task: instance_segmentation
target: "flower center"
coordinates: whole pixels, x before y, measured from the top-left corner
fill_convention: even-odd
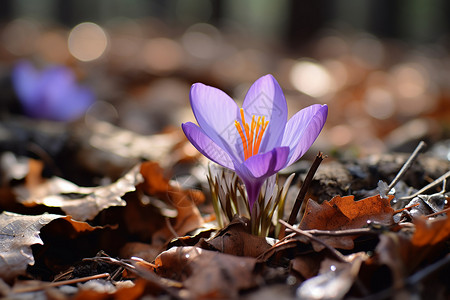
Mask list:
[[[242,107],[240,110],[242,125],[236,120],[235,125],[241,138],[243,144],[244,156],[245,160],[252,156],[257,154],[262,140],[263,135],[268,125],[269,121],[265,121],[265,117],[258,116],[257,120],[254,115],[252,116],[252,120],[250,125],[245,122],[244,111]]]

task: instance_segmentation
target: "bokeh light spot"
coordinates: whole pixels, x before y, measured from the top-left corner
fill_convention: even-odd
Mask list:
[[[387,90],[382,88],[378,88],[374,87],[369,89],[366,93],[364,100],[365,108],[366,112],[373,117],[381,120],[386,119],[392,116],[395,112],[395,103],[394,98],[391,92]]]
[[[292,68],[290,75],[290,80],[293,86],[298,90],[313,97],[320,97],[324,96],[329,93],[332,89],[333,83],[332,79],[327,69],[317,62],[304,60],[296,63]]]
[[[81,61],[92,61],[97,59],[102,56],[106,49],[108,45],[108,39],[106,34],[104,30],[98,25],[94,23],[89,22],[85,22],[78,25],[73,28],[69,35],[68,41],[68,45],[70,53],[76,58]]]
[[[180,46],[176,41],[166,38],[157,38],[149,40],[144,46],[143,51],[143,59],[150,71],[157,72],[166,72],[173,71],[181,66],[183,62],[183,52]]]

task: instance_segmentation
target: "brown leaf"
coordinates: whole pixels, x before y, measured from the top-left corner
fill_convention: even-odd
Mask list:
[[[307,255],[301,255],[294,258],[291,262],[291,269],[301,276],[303,280],[311,278],[317,275],[319,271],[321,262],[324,258],[323,252],[314,252]]]
[[[39,232],[41,228],[53,220],[64,216],[50,214],[46,214],[35,216],[21,215],[4,211],[0,216],[0,278],[7,280],[12,279],[18,275],[24,274],[28,265],[33,265],[35,261],[30,246],[34,244],[44,244],[39,236]]]
[[[253,270],[256,262],[255,258],[243,257],[238,257],[218,252],[210,251],[195,247],[174,247],[158,255],[155,261],[156,268],[155,270],[158,275],[183,282],[185,288],[191,293],[191,297],[195,299],[201,298],[206,299],[218,298],[233,299],[237,297],[240,290],[248,289],[254,287],[256,282]]]
[[[251,234],[251,229],[249,225],[249,220],[243,217],[235,217],[227,226],[219,231],[214,238],[213,238],[205,243],[223,253],[239,256],[257,257],[271,247],[264,237],[258,236]]]
[[[179,236],[183,235],[202,226],[204,222],[196,205],[203,202],[205,198],[204,194],[200,191],[196,190],[187,190],[173,184],[165,176],[162,168],[155,162],[144,162],[141,166],[141,173],[144,177],[144,181],[141,187],[148,195],[152,196],[164,201],[168,204],[174,207],[177,211],[177,215],[173,224],[171,223],[153,235],[153,242],[165,243],[168,240],[175,237],[174,233]]]
[[[22,204],[32,206],[42,204],[51,207],[60,207],[66,214],[71,215],[74,219],[82,221],[94,219],[100,211],[112,206],[125,206],[126,202],[121,197],[127,193],[135,190],[135,186],[142,181],[138,166],[136,166],[121,178],[114,183],[106,186],[92,187],[80,187],[72,183],[61,178],[56,177],[49,180],[43,184],[38,185],[31,189],[20,188],[16,189],[16,193],[23,199]],[[80,194],[79,198],[71,199],[65,194]]]
[[[321,205],[314,201],[309,200],[306,207],[305,214],[300,224],[300,228],[304,230],[312,229],[327,230],[338,230],[360,228],[365,226],[368,221],[375,221],[387,225],[392,224],[392,216],[394,211],[389,204],[393,197],[392,195],[387,199],[382,198],[378,195],[367,198],[358,201],[354,201],[354,196],[335,196],[331,201],[324,201]]]
[[[414,233],[411,238],[409,234],[396,234],[389,232],[380,236],[380,241],[376,248],[377,257],[380,263],[385,264],[390,268],[393,275],[394,287],[399,288],[403,286],[405,278],[417,269],[421,265],[425,262],[432,262],[442,255],[446,253],[445,244],[450,237],[450,218],[446,217],[428,220],[424,216],[414,219],[415,228]]]
[[[306,230],[310,229],[329,230],[339,230],[360,228],[366,226],[368,221],[375,221],[385,225],[389,225],[393,223],[392,216],[394,212],[390,204],[391,196],[386,200],[377,195],[357,201],[353,201],[354,196],[336,196],[329,201],[324,201],[321,205],[309,198],[302,221],[300,223],[300,229]],[[337,248],[351,250],[354,246],[353,240],[358,236],[345,236],[341,237],[323,236],[320,239],[331,246]],[[319,251],[325,247],[318,243],[312,242],[315,251]]]
[[[299,227],[304,230],[314,229],[325,230],[340,230],[361,228],[367,225],[367,221],[374,221],[386,225],[391,225],[393,222],[392,216],[394,212],[390,205],[391,195],[388,199],[384,199],[377,195],[354,202],[354,196],[335,196],[332,200],[323,202],[321,205],[312,200],[308,200],[304,215]],[[342,249],[352,249],[354,246],[353,240],[357,237],[353,236],[336,237],[328,236],[323,236],[320,239],[331,246]],[[324,246],[313,242],[314,249],[319,252]]]
[[[433,246],[442,242],[450,238],[450,217],[446,217],[427,220],[425,217],[421,217],[414,219],[414,224],[417,226],[411,241],[414,246],[418,247],[429,246]]]

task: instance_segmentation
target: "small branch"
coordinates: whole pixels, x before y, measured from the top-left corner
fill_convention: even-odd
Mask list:
[[[38,286],[20,287],[16,289],[13,288],[12,293],[16,294],[21,293],[33,292],[43,290],[52,287],[57,287],[65,285],[73,284],[77,283],[84,282],[91,280],[105,278],[110,276],[110,274],[108,273],[101,273],[103,274],[98,274],[96,275],[73,279],[56,282],[47,283],[39,284]]]
[[[426,216],[427,218],[436,216],[441,214],[448,213],[450,211],[450,207],[448,208],[447,208],[441,211],[430,214]]]
[[[450,171],[447,171],[445,174],[440,177],[423,188],[415,193],[409,196],[402,197],[398,199],[399,201],[408,200],[412,199],[432,188],[444,181],[448,178],[450,177]]]
[[[363,235],[375,235],[379,234],[370,228],[358,228],[356,229],[349,229],[336,231],[322,230],[303,230],[303,232],[314,235],[314,236],[318,235],[335,236],[342,236]]]
[[[430,265],[426,267],[407,278],[406,283],[408,285],[413,286],[417,284],[421,281],[429,276],[442,268],[447,265],[450,265],[450,254],[447,254],[445,257]]]
[[[416,204],[402,208],[403,209],[399,209],[393,212],[393,214],[396,214],[401,212],[405,210],[408,210],[412,208],[416,207],[420,205],[420,203],[416,203]]]
[[[317,170],[320,164],[326,156],[324,156],[322,152],[319,152],[309,170],[302,186],[297,197],[294,205],[288,220],[288,224],[292,225],[294,224],[301,207],[302,203],[303,203],[308,189]]]
[[[334,248],[309,233],[294,227],[286,222],[280,218],[279,222],[291,230],[297,233],[298,234],[305,236],[311,240],[318,243],[322,245],[332,253],[340,262],[344,262],[346,263],[348,262],[345,256],[343,255]]]
[[[426,148],[426,143],[422,141],[421,141],[414,151],[404,164],[400,170],[390,184],[389,184],[387,193],[397,184],[400,179],[404,174],[411,166],[420,152],[422,151],[425,146]]]

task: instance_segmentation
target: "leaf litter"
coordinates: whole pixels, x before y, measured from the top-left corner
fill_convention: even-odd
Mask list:
[[[102,184],[88,186],[57,176],[50,177],[42,176],[44,168],[40,160],[28,160],[28,174],[26,159],[21,157],[10,160],[10,168],[21,168],[21,175],[7,176],[9,182],[1,187],[4,206],[15,211],[2,213],[2,255],[1,276],[6,283],[0,291],[6,298],[28,294],[63,299],[139,299],[147,296],[180,299],[251,298],[261,294],[303,299],[388,298],[400,295],[411,297],[430,295],[439,300],[449,295],[447,273],[450,267],[448,242],[450,237],[449,219],[445,212],[448,207],[448,195],[445,175],[449,168],[449,163],[419,155],[394,187],[396,193],[386,190],[387,198],[379,190],[378,181],[392,182],[408,157],[389,155],[356,160],[324,161],[311,181],[293,224],[285,223],[284,236],[275,236],[273,226],[267,238],[252,235],[246,217],[234,216],[225,228],[215,228],[213,209],[210,203],[207,182],[198,181],[188,187],[170,180],[177,165],[188,171],[198,163],[180,151],[175,158],[167,154],[183,149],[176,135],[167,135],[172,140],[161,145],[166,153],[163,164],[141,156],[142,147],[133,155],[145,160],[132,168],[119,162],[115,170],[121,170],[119,177],[105,169]],[[97,143],[94,151],[108,152],[109,143]],[[286,209],[294,206],[295,195],[286,198]],[[298,171],[296,185],[302,184],[304,176]],[[112,155],[131,155],[111,148]],[[159,144],[160,136],[151,141]],[[286,221],[289,216],[289,211],[283,215]],[[101,138],[109,139],[105,133]]]

